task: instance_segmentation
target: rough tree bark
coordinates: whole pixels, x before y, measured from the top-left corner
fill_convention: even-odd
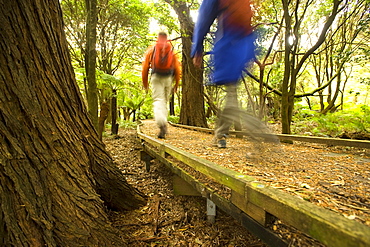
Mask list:
[[[145,197],[129,185],[106,151],[104,145],[99,139],[85,107],[78,89],[71,64],[63,27],[61,11],[58,0],[39,0],[19,1],[0,0],[0,164],[0,246],[97,246],[124,245],[108,221],[106,207],[119,210],[135,208],[145,203]]]

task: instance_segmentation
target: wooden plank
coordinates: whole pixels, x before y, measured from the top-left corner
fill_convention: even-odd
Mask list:
[[[268,212],[272,214],[291,226],[295,227],[303,232],[329,246],[338,247],[361,247],[370,246],[370,227],[353,220],[350,220],[338,214],[315,205],[311,203],[295,197],[284,192],[271,188],[259,183],[249,183],[247,191],[248,201],[258,206],[263,208]]]
[[[244,194],[245,190],[245,180],[253,181],[255,179],[242,174],[237,172],[217,165],[207,160],[201,158],[189,153],[185,153],[182,150],[172,147],[166,150],[170,155],[179,160],[190,166],[196,170],[213,179],[219,183],[226,186],[239,193]]]
[[[162,142],[158,143],[155,139],[146,136],[142,134],[139,134],[140,137],[147,141],[154,146],[159,146],[168,154],[180,161],[190,166],[196,170],[211,178],[215,180],[219,183],[226,186],[235,191],[241,194],[245,194],[245,181],[254,181],[254,178],[242,174],[233,170],[227,169],[207,160],[186,152],[176,147],[166,143]]]
[[[173,178],[173,190],[175,195],[194,196],[200,196],[202,195],[187,182],[183,179],[177,175],[174,175]]]
[[[171,125],[174,126],[188,129],[192,130],[199,131],[212,134],[214,133],[214,130],[212,129],[200,127],[185,125],[178,124],[170,122]]]
[[[275,247],[285,247],[290,246],[286,242],[271,231],[260,224],[252,218],[250,217],[233,204],[228,202],[226,199],[216,194],[210,194],[211,198],[214,203],[225,212],[230,215],[244,227],[250,231],[253,234],[258,237],[265,242],[268,246]]]
[[[251,203],[263,209],[269,213],[277,217],[286,223],[293,226],[307,234],[330,246],[340,247],[355,246],[370,246],[370,227],[355,221],[347,219],[340,215],[288,194],[279,190],[268,187],[261,183],[255,182],[253,178],[249,177],[228,169],[222,168],[215,164],[173,147],[171,145],[161,143],[165,146],[166,152],[185,163],[189,164],[197,170],[211,177],[217,181],[227,186],[239,194],[246,194],[246,201]]]
[[[159,155],[154,149],[144,145],[144,150],[164,164],[175,174],[176,174],[189,184],[195,189],[204,197],[211,200],[222,210],[231,216],[244,227],[253,234],[258,237],[268,245],[272,247],[286,247],[289,245],[273,232],[261,225],[256,221],[252,218],[243,212],[231,202],[224,198],[189,174],[181,168],[174,163],[167,159]]]
[[[370,141],[358,140],[347,139],[331,138],[316,137],[308,136],[298,136],[294,135],[278,134],[279,139],[283,140],[286,139],[304,142],[318,143],[322,144],[340,146],[358,147],[361,148],[370,148]]]
[[[317,143],[328,145],[343,146],[355,147],[362,148],[370,148],[370,141],[362,140],[345,139],[335,138],[329,138],[309,136],[303,136],[283,134],[274,134],[276,136],[281,140],[288,140],[304,142]],[[202,128],[177,124],[172,124],[173,126],[200,131],[208,133],[214,133],[214,130],[206,128]],[[241,134],[249,137],[250,133],[241,131],[230,131],[229,133],[235,135],[239,135]],[[265,136],[267,137],[273,135],[271,134],[264,134],[254,133],[254,135],[260,135],[261,137]]]
[[[260,224],[264,226],[268,226],[266,225],[270,223],[276,218],[270,214],[266,212],[263,208],[256,205],[248,201],[245,196],[238,193],[234,191],[232,191],[231,198],[231,202],[245,213],[255,220]]]

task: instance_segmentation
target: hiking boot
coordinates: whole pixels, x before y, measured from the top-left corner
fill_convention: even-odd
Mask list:
[[[226,135],[224,135],[220,138],[214,137],[212,143],[213,146],[220,148],[226,148]]]
[[[167,127],[166,125],[162,125],[158,128],[160,128],[160,133],[159,131],[158,138],[161,139],[165,139],[165,135],[167,134]]]
[[[224,138],[220,139],[217,141],[217,147],[220,148],[226,148],[226,139]]]

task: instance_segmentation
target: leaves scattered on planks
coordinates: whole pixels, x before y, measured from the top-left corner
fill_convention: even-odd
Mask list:
[[[227,149],[220,149],[211,145],[213,135],[169,126],[169,133],[164,141],[196,155],[228,168],[253,177],[269,186],[279,189],[320,206],[339,213],[349,218],[370,226],[370,150],[346,147],[330,147],[320,144],[297,142],[293,144],[282,143],[278,145],[273,144],[252,142],[245,138],[238,138],[232,137],[227,139]],[[141,129],[145,134],[155,137],[158,131],[154,121],[146,120]]]
[[[228,148],[222,150],[211,146],[212,135],[176,128],[169,126],[169,133],[164,141],[211,161],[254,177],[260,181],[323,207],[344,215],[349,218],[370,225],[369,199],[370,195],[370,151],[351,148],[335,147],[328,148],[318,144],[282,144],[278,146],[273,146],[251,143],[244,139],[228,138]],[[149,173],[145,171],[145,164],[140,159],[141,146],[136,137],[136,130],[120,129],[117,138],[105,137],[104,141],[115,162],[120,168],[129,182],[149,196],[148,204],[138,210],[127,212],[111,212],[110,216],[114,226],[119,230],[121,237],[128,241],[132,246],[265,246],[262,242],[251,235],[230,217],[218,210],[215,225],[208,224],[206,220],[206,204],[205,199],[198,197],[175,196],[172,191],[172,173],[162,165],[155,160],[151,161],[151,169]],[[281,222],[276,220],[270,227],[285,239],[290,242],[290,246],[323,246]],[[153,121],[145,121],[142,130],[151,137],[156,137],[158,130]],[[228,190],[219,192],[227,194]],[[212,180],[206,183],[212,184]]]
[[[110,211],[110,218],[112,223],[119,231],[120,236],[128,242],[130,246],[238,246],[265,247],[262,241],[252,235],[237,223],[232,218],[221,211],[217,211],[217,216],[216,223],[211,225],[207,222],[206,209],[206,203],[205,198],[189,196],[174,196],[172,189],[172,174],[166,167],[155,160],[151,161],[151,168],[150,172],[145,172],[145,163],[140,160],[140,152],[141,146],[136,137],[136,130],[120,129],[117,137],[105,137],[104,141],[115,162],[125,175],[128,182],[143,192],[149,197],[147,205],[137,210],[125,212],[118,212]]]

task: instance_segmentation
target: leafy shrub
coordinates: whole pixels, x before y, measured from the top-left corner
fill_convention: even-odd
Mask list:
[[[370,107],[363,105],[346,110],[329,113],[324,115],[313,111],[308,111],[303,109],[295,115],[293,119],[292,132],[295,134],[310,134],[320,136],[324,136],[337,137],[344,133],[369,133],[370,127]]]
[[[217,116],[213,115],[207,118],[207,120],[208,124],[215,124],[217,120]]]
[[[179,116],[172,116],[172,115],[168,117],[168,121],[174,123],[178,123],[179,121]]]
[[[138,122],[129,121],[125,120],[120,120],[119,122],[119,126],[120,128],[131,129],[136,129],[138,124]]]

